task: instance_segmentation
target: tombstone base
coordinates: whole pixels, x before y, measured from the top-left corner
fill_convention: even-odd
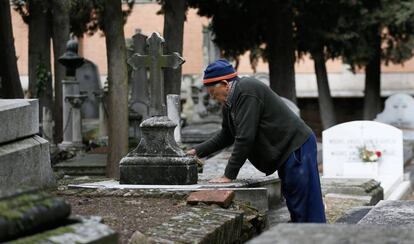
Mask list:
[[[80,151],[84,149],[85,149],[85,147],[82,142],[76,142],[66,141],[61,142],[63,143],[58,144],[58,148],[61,150],[70,151]]]
[[[197,166],[195,158],[189,157],[144,157],[146,156],[130,157],[127,156],[122,159],[120,163],[120,184],[142,184],[147,185],[151,184],[166,185],[182,185],[197,184],[198,175],[197,170]]]

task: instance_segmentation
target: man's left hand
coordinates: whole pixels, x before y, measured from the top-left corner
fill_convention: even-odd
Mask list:
[[[229,182],[233,181],[225,176],[220,177],[216,178],[210,180],[209,183],[231,183]]]

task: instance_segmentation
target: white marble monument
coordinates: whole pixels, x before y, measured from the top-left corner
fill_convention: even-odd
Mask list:
[[[323,132],[323,174],[324,178],[371,178],[379,181],[384,189],[386,199],[403,180],[403,148],[402,131],[392,126],[378,122],[368,121],[354,121],[337,125],[328,129]]]

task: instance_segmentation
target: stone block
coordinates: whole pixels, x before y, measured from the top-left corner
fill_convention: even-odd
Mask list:
[[[391,201],[385,200],[379,202],[367,215],[358,222],[358,224],[386,225],[389,226],[397,226],[414,225],[414,201]]]
[[[204,191],[199,191],[191,193],[187,199],[187,203],[190,204],[206,203],[207,204],[216,204],[225,208],[229,207],[229,206],[234,198],[235,195],[234,191],[228,190],[202,190]]]
[[[366,206],[370,205],[371,196],[348,195],[342,194],[336,194],[330,193],[325,195],[324,199],[326,210],[327,219],[329,223],[332,223],[346,214],[347,211],[355,207]]]
[[[269,210],[269,204],[268,191],[265,187],[261,187],[259,188],[236,188],[234,189],[235,195],[235,200],[239,200],[247,202],[249,202],[251,206],[255,208],[260,211],[265,211],[265,212]]]
[[[356,207],[352,208],[346,212],[343,216],[336,220],[335,223],[353,224],[357,224],[373,207],[374,206],[363,206],[361,207]]]
[[[18,188],[27,187],[37,187],[41,188],[54,186],[55,182],[50,162],[49,147],[48,141],[38,136],[34,136],[29,138],[28,138],[0,146],[0,196],[4,193]]]
[[[224,243],[238,243],[241,237],[243,221],[243,212],[217,208],[191,208],[187,212],[174,217],[161,225],[151,229],[145,232],[145,235],[150,238],[156,243]]]
[[[39,116],[38,99],[0,99],[0,119],[1,123],[0,130],[0,143],[5,143],[36,134],[39,130]]]
[[[322,192],[324,196],[329,193],[351,195],[366,196],[370,196],[369,205],[374,205],[380,201],[384,199],[384,192],[382,187],[381,187],[379,182],[372,179],[348,179],[346,178],[342,179],[326,178],[322,178],[321,181]]]
[[[411,226],[384,226],[362,225],[334,224],[330,225],[320,224],[279,224],[248,242],[248,244],[267,244],[282,243],[286,244],[309,243],[321,244],[344,243],[384,244],[395,243],[414,243],[414,233]]]

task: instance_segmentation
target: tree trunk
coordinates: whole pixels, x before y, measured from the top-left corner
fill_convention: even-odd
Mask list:
[[[183,43],[184,25],[186,9],[186,0],[165,0],[164,5],[165,14],[164,15],[164,37],[166,41],[165,48],[167,55],[173,52],[177,52],[182,56],[183,47]],[[181,87],[181,79],[182,71],[181,66],[177,69],[167,68],[164,71],[164,87],[165,95],[170,94],[176,94],[180,95]]]
[[[51,73],[50,52],[50,43],[51,31],[49,19],[50,19],[50,12],[46,1],[42,0],[30,0],[29,5],[30,20],[29,23],[29,96],[39,98],[39,117],[41,121],[42,110],[43,106],[52,111],[53,101],[53,93]]]
[[[14,44],[13,32],[11,19],[10,6],[10,0],[0,0],[0,67],[0,98],[23,98],[23,92],[21,84],[17,65],[17,61]]]
[[[284,97],[296,103],[296,93],[295,80],[294,61],[295,63],[293,40],[293,15],[290,1],[286,1],[289,3],[279,3],[279,7],[274,10],[276,11],[273,15],[274,30],[270,33],[267,42],[267,51],[269,55],[268,58],[270,85],[271,89],[279,95]]]
[[[381,36],[377,35],[372,45],[375,45],[375,53],[373,57],[370,61],[366,66],[365,71],[365,87],[364,110],[364,114],[363,118],[366,120],[373,120],[380,111],[381,107],[381,73]]]
[[[334,107],[332,98],[330,93],[329,84],[327,73],[325,59],[322,47],[316,51],[311,53],[314,60],[314,66],[317,80],[318,90],[319,107],[320,113],[323,129],[327,129],[332,126],[336,124],[336,119]]]
[[[65,74],[65,67],[58,62],[58,58],[63,55],[66,49],[66,44],[69,39],[69,4],[68,0],[51,0],[52,6],[51,5],[52,14],[52,37],[53,43],[54,65],[54,88],[55,92],[54,115],[54,120],[55,124],[54,129],[54,137],[55,143],[61,142],[63,138],[63,124],[62,117],[63,119],[62,108],[63,104],[62,91],[62,84],[61,82],[64,78]]]
[[[117,0],[104,0],[103,27],[106,40],[107,59],[108,69],[109,95],[108,108],[109,106],[109,152],[107,164],[107,176],[113,178],[119,179],[119,163],[122,157],[126,155],[128,151],[128,79],[127,74],[126,51],[125,40],[123,28],[123,21],[121,5],[121,1]]]

